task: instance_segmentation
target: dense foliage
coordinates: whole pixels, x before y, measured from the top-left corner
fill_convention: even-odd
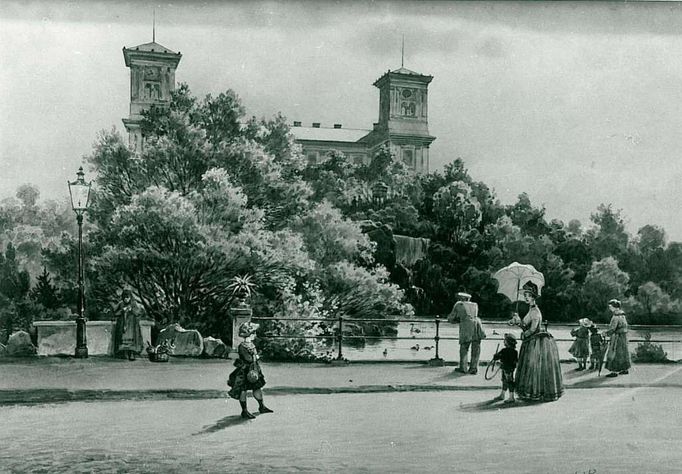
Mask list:
[[[292,321],[343,315],[362,318],[383,318],[393,315],[448,313],[457,291],[472,292],[484,318],[507,318],[512,307],[506,298],[498,294],[491,274],[513,261],[533,264],[547,279],[540,304],[549,321],[575,321],[581,317],[607,322],[606,301],[614,296],[623,300],[631,324],[679,324],[682,311],[682,243],[667,242],[664,229],[648,224],[632,236],[626,231],[622,211],[600,204],[587,227],[575,219],[567,223],[548,219],[544,208],[533,205],[525,193],[510,205],[502,205],[490,188],[470,176],[461,159],[455,159],[441,172],[417,175],[403,165],[388,148],[381,149],[368,163],[354,164],[335,151],[319,163],[308,163],[295,144],[283,117],[247,119],[239,98],[231,91],[198,100],[184,84],[175,91],[170,108],[151,108],[142,124],[145,140],[142,153],[133,153],[117,131],[101,132],[87,161],[89,176],[94,176],[92,204],[85,221],[87,317],[110,318],[110,308],[123,286],[130,286],[150,317],[162,324],[176,322],[209,335],[230,337],[231,328],[227,312],[235,297],[227,288],[235,277],[250,275],[255,286],[252,304],[258,316],[277,316],[282,321],[263,325],[263,332],[285,336],[264,349],[274,356],[303,360],[309,358],[317,343],[301,336],[326,335],[332,328],[310,321]],[[75,309],[76,228],[68,203],[41,202],[37,188],[23,184],[14,197],[0,202],[0,272],[0,341],[35,318],[65,318]],[[398,256],[395,235],[429,240],[428,252],[408,264]]]

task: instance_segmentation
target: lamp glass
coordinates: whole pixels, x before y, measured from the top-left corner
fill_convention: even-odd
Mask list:
[[[80,168],[78,174],[78,179],[68,183],[73,210],[77,213],[82,213],[87,209],[91,187],[91,183],[86,183],[83,178],[82,168]]]

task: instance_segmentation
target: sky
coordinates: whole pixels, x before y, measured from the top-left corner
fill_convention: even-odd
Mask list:
[[[474,178],[489,185],[503,204],[511,204],[525,191],[534,205],[545,207],[547,219],[579,220],[589,228],[591,215],[602,202],[621,210],[631,234],[647,223],[664,227],[670,240],[682,241],[682,194],[676,190],[682,174],[682,3],[499,2],[165,2],[9,1],[0,2],[0,198],[13,196],[21,183],[38,185],[42,199],[64,199],[68,194],[67,185],[102,130],[123,129],[121,118],[128,116],[130,79],[121,50],[152,40],[152,17],[156,15],[156,42],[183,55],[175,79],[187,83],[197,97],[232,89],[241,97],[249,115],[268,118],[280,112],[291,121],[369,129],[378,118],[378,90],[371,84],[387,70],[401,67],[401,39],[405,41],[404,66],[434,78],[429,88],[429,129],[437,139],[431,146],[431,169],[438,170],[459,156]]]

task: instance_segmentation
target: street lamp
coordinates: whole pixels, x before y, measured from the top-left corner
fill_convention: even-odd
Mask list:
[[[88,358],[88,353],[86,331],[86,324],[84,314],[84,289],[83,266],[82,233],[83,214],[87,209],[91,187],[91,183],[84,182],[84,174],[83,169],[81,166],[78,171],[76,180],[68,183],[72,207],[77,216],[79,245],[78,246],[78,286],[79,290],[78,299],[78,316],[76,320],[76,341],[75,358]]]

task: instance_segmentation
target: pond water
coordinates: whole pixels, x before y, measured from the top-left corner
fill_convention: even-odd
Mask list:
[[[433,320],[421,319],[413,323],[405,322],[399,323],[397,337],[407,339],[367,339],[364,345],[343,344],[343,356],[350,361],[394,360],[409,361],[425,361],[435,357],[435,324]],[[651,333],[652,342],[657,341],[663,348],[670,360],[682,359],[682,327],[668,328],[635,328],[630,329],[629,336],[631,353],[635,350],[639,342],[643,341],[646,334]],[[521,331],[518,327],[509,326],[505,323],[493,322],[483,322],[487,337],[481,344],[481,361],[490,361],[498,345],[503,348],[502,340],[505,332],[512,332],[518,339]],[[457,361],[459,357],[459,341],[454,339],[458,337],[458,325],[442,320],[440,330],[439,356],[447,362]],[[568,350],[574,340],[569,333],[576,325],[554,325],[550,323],[547,329],[556,339],[561,359],[571,359],[572,357]],[[335,358],[337,353],[337,345],[333,346]],[[600,332],[604,330],[605,325],[599,325]],[[412,349],[418,344],[419,350]]]

